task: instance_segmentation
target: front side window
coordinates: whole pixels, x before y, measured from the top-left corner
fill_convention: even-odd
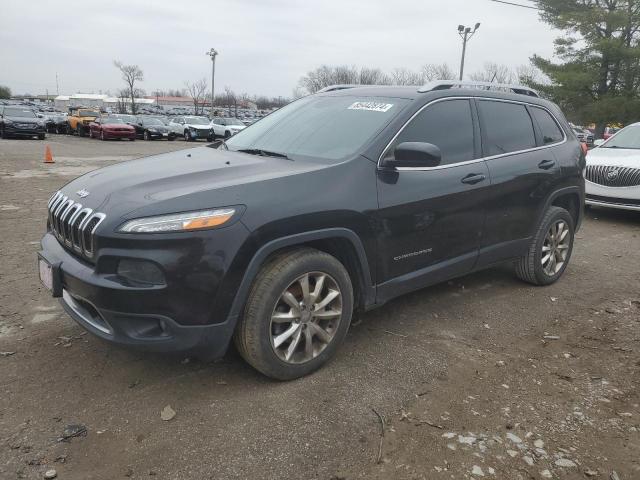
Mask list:
[[[539,128],[542,135],[543,143],[545,145],[556,143],[562,141],[564,138],[562,131],[554,119],[546,110],[536,107],[530,107],[530,110]],[[584,134],[585,133],[577,129],[574,130],[578,133]]]
[[[442,156],[441,165],[451,164],[474,159],[474,133],[471,109],[469,100],[461,99],[459,100],[449,100],[438,102],[428,106],[412,119],[400,133],[386,153],[385,158],[393,158],[393,152],[396,146],[404,142],[417,142],[430,143],[436,146],[441,150]]]
[[[484,156],[492,156],[529,149],[537,147],[532,121],[524,105],[520,104],[496,101],[484,100],[478,102],[484,136]]]

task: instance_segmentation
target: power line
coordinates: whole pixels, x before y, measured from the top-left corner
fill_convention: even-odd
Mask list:
[[[539,7],[535,6],[527,5],[511,2],[504,0],[489,0],[496,3],[506,4],[507,5],[519,7],[524,8],[532,9],[540,11],[541,10]]]

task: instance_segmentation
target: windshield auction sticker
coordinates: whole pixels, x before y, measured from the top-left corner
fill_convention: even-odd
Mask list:
[[[356,102],[347,108],[353,110],[363,110],[381,112],[386,112],[393,107],[393,104],[382,103],[372,102]]]

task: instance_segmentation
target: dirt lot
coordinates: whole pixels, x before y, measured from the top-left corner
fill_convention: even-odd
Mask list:
[[[55,469],[59,479],[159,478],[164,479],[429,479],[494,478],[498,479],[587,478],[631,480],[640,478],[640,214],[591,209],[580,232],[570,267],[560,283],[539,289],[518,282],[507,267],[486,271],[403,297],[356,320],[338,357],[322,371],[293,383],[272,383],[246,366],[234,351],[213,364],[124,351],[84,334],[38,284],[35,256],[44,227],[46,201],[52,192],[84,171],[137,157],[192,146],[182,142],[100,142],[83,138],[52,136],[45,142],[30,140],[0,140],[0,400],[0,479],[43,478],[46,470]],[[68,425],[83,425],[87,432],[60,442]],[[56,165],[42,165],[44,143],[51,144]],[[163,422],[160,411],[169,404],[176,412],[175,418]]]

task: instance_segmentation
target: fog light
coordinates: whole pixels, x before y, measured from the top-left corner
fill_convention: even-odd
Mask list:
[[[151,285],[164,285],[165,281],[163,273],[157,265],[151,262],[143,260],[123,259],[118,262],[117,274],[121,277],[134,284],[150,286]]]

